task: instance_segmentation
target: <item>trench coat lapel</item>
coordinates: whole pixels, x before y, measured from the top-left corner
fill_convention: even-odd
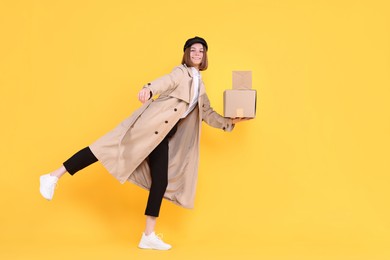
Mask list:
[[[190,103],[193,98],[194,94],[194,85],[195,83],[193,75],[192,68],[191,67],[187,67],[185,64],[183,65],[187,70],[188,74],[191,79],[191,83],[190,86],[191,86],[189,90],[189,99],[188,103]],[[200,97],[206,93],[204,84],[202,79],[201,77],[199,84],[199,97]]]
[[[194,90],[193,92],[194,86],[194,79],[192,69],[191,67],[188,67],[184,64],[183,66],[185,67],[190,78],[190,88],[188,90],[188,94],[189,100],[188,98],[188,103],[189,105],[193,97],[194,93],[193,94]]]

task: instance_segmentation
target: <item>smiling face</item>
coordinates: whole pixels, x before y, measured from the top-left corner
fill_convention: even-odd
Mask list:
[[[202,62],[204,54],[204,49],[203,45],[199,43],[194,43],[190,48],[190,58],[192,63],[195,68],[199,69],[199,66]]]
[[[196,43],[190,46],[191,47],[186,48],[183,55],[181,64],[184,64],[189,67],[194,67],[200,71],[205,71],[208,67],[208,58],[207,51],[204,46],[200,43]]]

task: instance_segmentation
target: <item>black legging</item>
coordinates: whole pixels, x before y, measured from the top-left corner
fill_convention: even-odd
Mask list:
[[[149,163],[151,174],[152,183],[151,184],[145,215],[158,217],[163,197],[165,193],[168,183],[168,164],[169,138],[173,136],[178,128],[176,124],[159,145],[149,154]],[[82,169],[94,163],[98,160],[92,152],[89,147],[85,147],[67,160],[63,164],[69,174],[73,175]]]

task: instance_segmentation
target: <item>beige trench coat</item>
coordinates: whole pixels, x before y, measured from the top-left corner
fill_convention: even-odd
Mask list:
[[[168,185],[164,198],[186,208],[193,208],[197,179],[199,152],[199,140],[202,120],[214,127],[230,132],[234,126],[231,119],[225,118],[214,111],[210,106],[203,82],[200,83],[198,105],[185,119],[179,120],[188,107],[193,94],[193,78],[191,68],[181,65],[173,69],[171,73],[161,77],[143,87],[150,89],[153,95],[159,95],[157,99],[151,99],[145,103],[130,116],[122,122],[114,129],[90,145],[92,152],[109,172],[122,183],[129,181],[145,189],[149,189],[151,182],[150,171],[148,163],[148,156],[178,122],[177,133],[169,140],[169,156]]]

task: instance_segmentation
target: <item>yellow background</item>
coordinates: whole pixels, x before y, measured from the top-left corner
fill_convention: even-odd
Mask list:
[[[2,259],[174,259],[390,259],[389,165],[390,129],[390,6],[387,0],[310,0],[170,1],[51,1],[4,1],[0,3],[0,94],[1,100],[0,255]],[[209,43],[209,69],[202,74],[212,104],[217,111],[222,112],[222,92],[231,87],[231,71],[236,70],[253,70],[253,86],[258,92],[257,119],[239,124],[231,134],[203,125],[199,178],[195,209],[188,211],[165,201],[157,228],[174,247],[170,252],[141,251],[136,247],[144,226],[144,209],[148,193],[129,183],[121,185],[97,163],[73,177],[65,176],[60,182],[53,201],[48,203],[39,195],[39,176],[59,167],[64,160],[114,127],[139,106],[136,95],[143,84],[167,73],[181,61],[183,41],[196,35],[204,37]]]

